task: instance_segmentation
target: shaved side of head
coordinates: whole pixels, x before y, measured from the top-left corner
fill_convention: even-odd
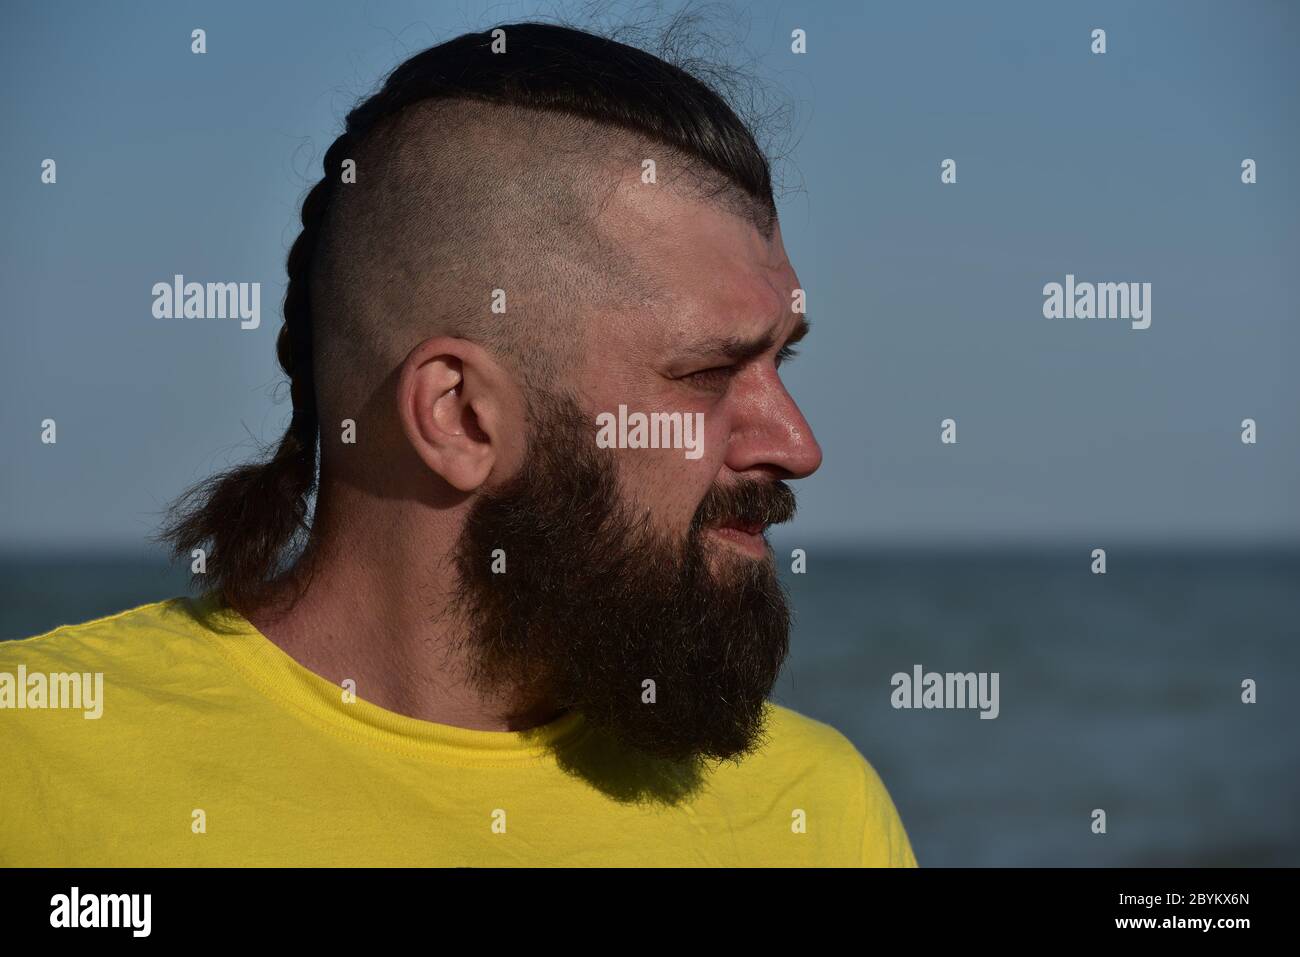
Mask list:
[[[517,374],[529,393],[554,387],[581,355],[595,318],[608,310],[647,305],[661,297],[643,271],[637,245],[611,231],[600,216],[621,178],[640,174],[644,159],[655,160],[656,181],[644,189],[670,189],[724,207],[770,234],[772,219],[765,209],[720,174],[692,158],[627,131],[568,114],[466,99],[420,102],[381,124],[356,150],[356,183],[341,188],[325,219],[311,275],[318,400],[325,418],[340,418],[359,404],[417,343],[436,335],[464,338],[486,347]],[[503,292],[505,312],[493,312],[495,289]]]

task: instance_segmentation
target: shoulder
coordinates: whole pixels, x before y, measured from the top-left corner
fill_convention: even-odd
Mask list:
[[[767,705],[768,715],[769,743],[772,747],[783,748],[815,749],[821,757],[833,756],[843,759],[859,754],[847,737],[831,725],[809,717],[788,707],[769,701]]]
[[[26,639],[0,642],[0,767],[14,768],[21,759],[37,777],[50,771],[40,763],[56,753],[70,766],[78,761],[92,761],[116,747],[128,747],[160,728],[160,713],[180,702],[218,693],[221,676],[214,671],[222,659],[191,598],[172,598],[89,621],[62,626]]]
[[[196,673],[218,657],[200,601],[182,597],[151,603],[97,619],[61,626],[30,638],[0,642],[0,708],[17,708],[19,714],[7,714],[12,724],[25,711],[28,700],[39,709],[54,706],[41,701],[41,688],[96,681],[112,690],[112,696],[119,705],[156,699],[162,693],[183,692]]]
[[[173,598],[148,604],[89,621],[64,625],[29,638],[0,642],[0,671],[11,671],[20,664],[28,671],[92,671],[110,665],[120,665],[154,654],[171,639],[197,637],[199,630],[191,608],[191,599]]]
[[[770,702],[767,740],[761,752],[762,760],[781,768],[783,777],[793,776],[819,781],[819,788],[845,796],[847,812],[861,824],[863,863],[872,866],[918,866],[897,808],[883,780],[873,765],[844,734],[829,724],[816,720],[784,706]]]
[[[210,646],[186,599],[168,599],[88,621],[64,625],[26,639],[0,642],[0,770],[0,863],[74,861],[105,840],[103,828],[130,821],[130,811],[144,805],[148,791],[165,784],[182,750],[178,742],[188,743],[193,722],[172,720],[171,707],[213,685],[197,667]]]

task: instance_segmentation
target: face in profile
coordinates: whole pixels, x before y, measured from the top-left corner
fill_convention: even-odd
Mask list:
[[[822,453],[776,371],[808,326],[791,306],[798,285],[778,232],[765,240],[753,226],[712,207],[660,195],[650,204],[632,189],[612,204],[607,225],[622,243],[636,242],[638,258],[668,293],[658,309],[601,317],[573,384],[529,390],[526,465],[507,482],[482,493],[469,515],[455,554],[460,581],[457,603],[468,624],[475,682],[485,689],[524,688],[576,710],[631,748],[671,760],[739,757],[762,740],[764,705],[788,652],[789,613],[765,531],[794,517],[795,498],[787,482],[816,470]],[[689,457],[679,448],[599,448],[596,417],[620,406],[703,416],[704,429],[699,457]],[[499,548],[505,557],[505,572],[494,571],[489,557]]]

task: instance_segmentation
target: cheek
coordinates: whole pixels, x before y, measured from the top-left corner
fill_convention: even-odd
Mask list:
[[[687,457],[688,449],[624,449],[619,452],[619,464],[624,494],[641,508],[650,512],[656,524],[662,528],[684,528],[689,524],[702,500],[717,479],[724,451],[723,446],[706,433],[699,457]]]
[[[719,471],[727,455],[727,445],[731,431],[731,420],[724,412],[725,406],[720,404],[704,415],[704,429],[703,454],[700,460],[712,463],[711,469],[715,474]]]

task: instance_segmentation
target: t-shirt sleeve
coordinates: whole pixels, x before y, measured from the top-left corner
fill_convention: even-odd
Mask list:
[[[865,817],[861,856],[863,867],[918,867],[911,844],[896,807],[880,776],[869,762],[859,754],[864,791]]]

